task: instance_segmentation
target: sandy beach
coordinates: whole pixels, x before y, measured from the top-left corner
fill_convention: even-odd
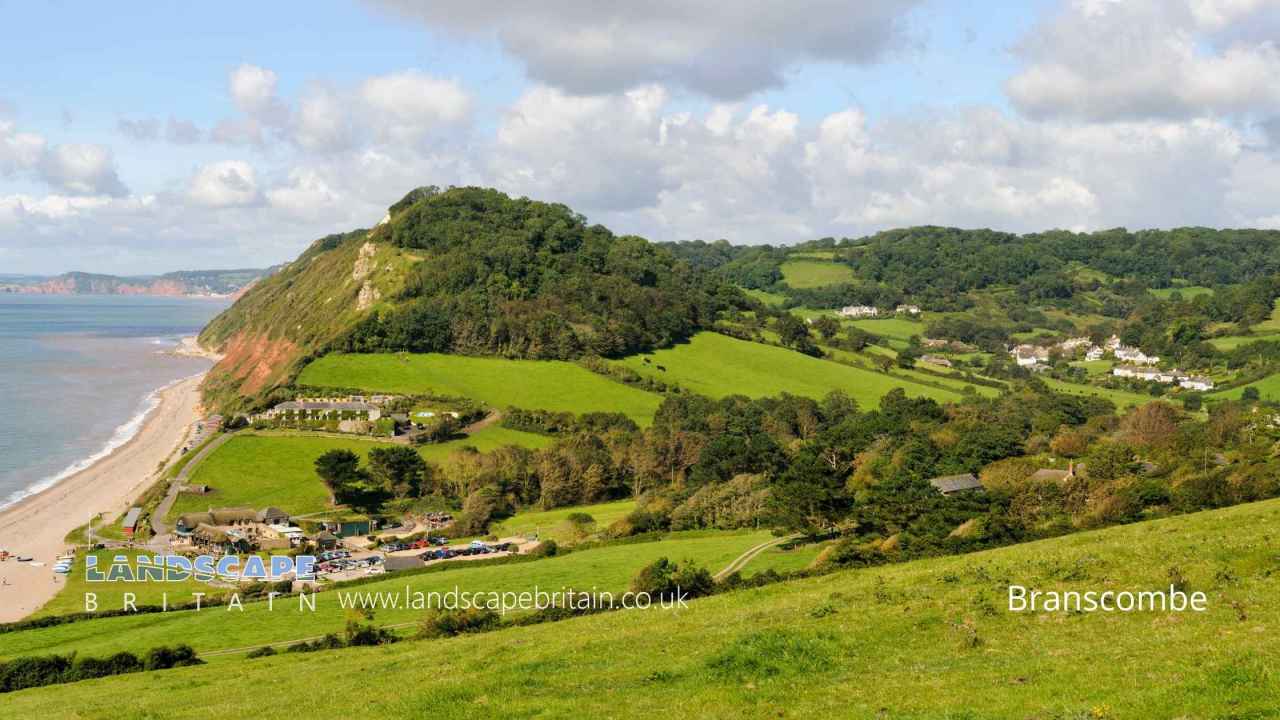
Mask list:
[[[160,465],[173,454],[200,415],[200,375],[180,381],[159,393],[160,402],[145,419],[143,426],[133,438],[91,466],[45,490],[0,511],[0,548],[14,554],[33,557],[34,563],[21,563],[12,558],[0,563],[0,622],[11,622],[31,614],[55,595],[63,586],[64,579],[52,571],[53,560],[69,548],[64,539],[69,532],[87,523],[91,515],[104,512],[101,522],[108,522],[119,517],[154,481]]]

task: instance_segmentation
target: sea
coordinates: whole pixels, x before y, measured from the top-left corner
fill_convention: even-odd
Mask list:
[[[193,335],[230,303],[223,299],[154,297],[150,296],[29,295],[0,293],[0,508],[21,500],[92,464],[132,438],[141,428],[145,415],[158,404],[158,393],[164,387],[206,370],[212,364],[206,359],[170,355],[183,337]]]

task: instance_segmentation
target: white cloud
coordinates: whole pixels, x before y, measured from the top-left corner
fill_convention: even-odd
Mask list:
[[[1105,121],[1150,118],[1176,118],[1247,113],[1267,115],[1280,112],[1280,53],[1273,32],[1259,37],[1249,30],[1280,9],[1280,3],[1273,0],[1125,0],[1076,0],[1042,24],[1017,48],[1027,65],[1006,83],[1008,92],[1018,109],[1035,118],[1070,118]]]
[[[429,132],[442,124],[455,123],[467,118],[472,102],[467,92],[455,81],[436,78],[416,71],[408,71],[370,78],[360,88],[359,95],[365,106],[366,120],[381,140],[406,143],[416,142]]]
[[[19,132],[13,122],[0,119],[0,175],[8,175],[34,167],[45,153],[46,141],[42,136],[33,133]]]
[[[278,102],[276,94],[278,81],[277,74],[273,71],[245,63],[232,70],[229,76],[229,89],[233,101],[239,109],[248,115],[260,115],[272,111]]]
[[[128,190],[118,176],[110,149],[100,145],[72,143],[53,146],[45,152],[38,165],[39,172],[43,179],[52,186],[74,194],[122,196],[127,194]]]
[[[481,37],[496,36],[506,51],[523,61],[532,79],[576,94],[609,93],[655,83],[678,85],[719,98],[739,98],[761,89],[782,86],[785,72],[803,62],[826,61],[863,64],[873,62],[906,43],[905,16],[918,0],[878,0],[872,3],[843,0],[797,0],[785,3],[768,0],[745,0],[728,6],[715,0],[655,0],[643,3],[613,3],[590,0],[546,0],[542,2],[504,3],[479,0],[374,0],[371,4],[417,20],[432,28]]]
[[[328,218],[333,219],[344,217],[346,213],[341,207],[339,196],[329,185],[319,172],[309,169],[295,169],[290,172],[288,182],[267,192],[266,197],[271,206],[284,210],[296,216],[308,219]]]
[[[190,200],[197,204],[210,207],[230,207],[254,205],[261,202],[256,171],[248,162],[235,160],[212,163],[198,168],[190,182],[187,195]]]

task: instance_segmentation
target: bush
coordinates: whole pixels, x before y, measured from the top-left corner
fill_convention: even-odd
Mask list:
[[[556,541],[551,539],[543,540],[532,550],[528,554],[533,557],[551,557],[557,555],[559,550]]]
[[[20,657],[8,662],[0,663],[0,693],[24,689],[137,672],[203,664],[189,645],[179,645],[172,647],[163,646],[152,648],[142,660],[130,652],[120,652],[105,658],[62,656],[57,655],[30,657]]]
[[[275,650],[272,646],[265,646],[252,650],[247,654],[247,658],[251,659],[263,657],[273,656],[277,654]]]
[[[417,637],[423,639],[430,639],[455,636],[466,633],[483,632],[494,628],[501,622],[498,614],[492,610],[477,608],[472,608],[467,610],[445,611],[436,612],[426,617],[419,626]]]
[[[631,591],[638,594],[643,593],[655,599],[669,599],[678,597],[693,598],[711,594],[714,589],[714,582],[708,570],[689,563],[682,567],[662,556],[640,570],[631,582]]]
[[[199,660],[194,650],[188,645],[182,644],[171,647],[163,646],[153,648],[147,652],[143,662],[145,670],[154,670],[203,664],[203,661]]]

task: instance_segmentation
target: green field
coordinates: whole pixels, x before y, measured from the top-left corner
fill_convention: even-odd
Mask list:
[[[759,572],[769,569],[782,573],[803,570],[811,565],[828,544],[806,544],[790,550],[784,550],[777,546],[768,549],[752,558],[740,571],[742,575],[749,577]]]
[[[818,260],[790,260],[781,265],[784,282],[791,287],[799,289],[821,287],[850,282],[853,278],[852,270],[846,265]]]
[[[582,413],[597,411],[622,412],[643,426],[649,424],[662,399],[657,395],[613,381],[568,362],[521,360],[436,354],[340,354],[323,357],[305,368],[298,382],[305,385],[357,388],[394,393],[424,393],[471,398],[497,408],[513,407]]]
[[[1240,399],[1245,387],[1256,387],[1259,392],[1260,399],[1270,401],[1280,401],[1280,374],[1273,374],[1249,384],[1209,394],[1209,397],[1216,399]]]
[[[199,708],[199,716],[232,717],[261,714],[264,688],[277,707],[306,702],[330,715],[365,718],[691,717],[695,718],[1062,718],[1274,718],[1280,686],[1274,631],[1280,626],[1280,573],[1275,572],[1280,500],[1083,533],[980,553],[844,572],[695,600],[686,610],[624,611],[491,633],[378,647],[228,662],[22,691],[5,697],[7,715],[47,719],[104,717],[132,720],[172,716],[174,708]],[[1006,599],[1008,585],[1063,592],[1165,590],[1173,577],[1208,596],[1206,612],[1011,612]],[[172,622],[169,632],[137,639],[177,641],[190,629]],[[209,614],[208,628],[238,625],[235,616]],[[98,644],[111,647],[115,636],[99,633]]]
[[[321,511],[329,508],[329,492],[315,473],[314,462],[321,454],[334,449],[350,449],[365,458],[370,448],[387,444],[365,439],[300,434],[241,434],[231,439],[208,456],[192,473],[191,483],[209,485],[213,492],[206,495],[180,494],[169,515],[170,521],[183,513],[204,511],[211,507],[251,507],[257,509],[273,506],[298,515]],[[452,452],[464,446],[472,446],[484,452],[507,445],[542,447],[551,443],[550,437],[490,426],[470,436],[445,443],[419,446],[419,453],[430,462],[444,463]]]
[[[614,502],[582,506],[559,508],[546,511],[522,511],[491,528],[492,533],[500,536],[537,534],[539,538],[549,538],[561,543],[571,543],[578,540],[572,527],[567,521],[568,515],[577,512],[587,513],[594,518],[597,530],[603,530],[614,522],[628,516],[636,507],[636,501],[628,499]]]
[[[1150,290],[1150,293],[1162,299],[1167,299],[1175,292],[1179,293],[1184,300],[1189,300],[1197,296],[1211,294],[1214,292],[1212,288],[1201,286],[1192,286],[1178,286]]]
[[[122,650],[142,651],[153,646],[185,641],[201,652],[299,640],[328,632],[340,632],[346,617],[336,590],[318,594],[315,612],[299,611],[297,598],[278,602],[273,612],[263,603],[245,603],[243,612],[223,607],[186,611],[106,618],[16,633],[0,634],[0,658],[50,652],[76,652],[99,655]],[[470,567],[460,561],[447,571],[388,578],[379,582],[358,586],[358,591],[385,591],[403,593],[406,584],[413,590],[446,592],[456,588],[474,591],[532,591],[535,587],[554,592],[566,588],[625,591],[636,571],[663,555],[675,561],[691,560],[715,573],[748,549],[772,538],[768,532],[702,532],[676,533],[661,541],[611,545],[525,563]],[[376,620],[381,624],[409,623],[423,616],[423,611],[404,608],[378,610]],[[225,663],[242,658],[226,656]]]
[[[1090,361],[1084,360],[1071,362],[1070,366],[1083,368],[1089,376],[1104,375],[1110,373],[1114,363],[1109,360],[1102,359]]]
[[[942,377],[914,369],[905,369],[894,366],[890,372],[894,378],[905,378],[910,382],[918,382],[925,385],[934,384],[957,393],[963,392],[966,387],[972,387],[980,396],[991,397],[999,395],[1001,391],[996,388],[968,383],[961,379]],[[868,345],[860,354],[837,348],[823,347],[830,357],[841,361],[865,364],[874,361],[881,355],[896,357],[896,351],[880,346]],[[921,366],[930,368],[937,372],[948,372],[953,370],[942,366],[935,366],[925,363],[920,363]]]
[[[1258,334],[1224,336],[1212,338],[1208,340],[1209,344],[1213,345],[1216,349],[1224,351],[1229,351],[1246,344],[1259,341],[1280,342],[1280,333],[1271,332]],[[1254,328],[1262,328],[1262,323]]]
[[[925,332],[925,323],[896,316],[891,318],[877,319],[864,319],[849,321],[854,326],[876,335],[905,342],[915,335],[923,336]]]
[[[781,306],[787,298],[783,295],[769,292],[763,290],[742,288],[742,290],[747,296],[757,300],[767,306]]]
[[[1112,401],[1119,410],[1147,403],[1157,399],[1149,395],[1127,391],[1089,385],[1075,384],[1046,377],[1041,378],[1047,386],[1058,392],[1076,395],[1089,395],[1102,397]]]
[[[694,336],[689,342],[647,354],[629,357],[616,362],[647,376],[675,383],[690,391],[715,398],[738,394],[754,397],[772,396],[785,392],[819,399],[834,389],[842,389],[864,407],[873,407],[884,394],[895,387],[903,387],[908,395],[929,397],[945,402],[959,400],[959,392],[928,386],[912,381],[812,357],[783,348],[746,341],[715,333],[704,332]]]

